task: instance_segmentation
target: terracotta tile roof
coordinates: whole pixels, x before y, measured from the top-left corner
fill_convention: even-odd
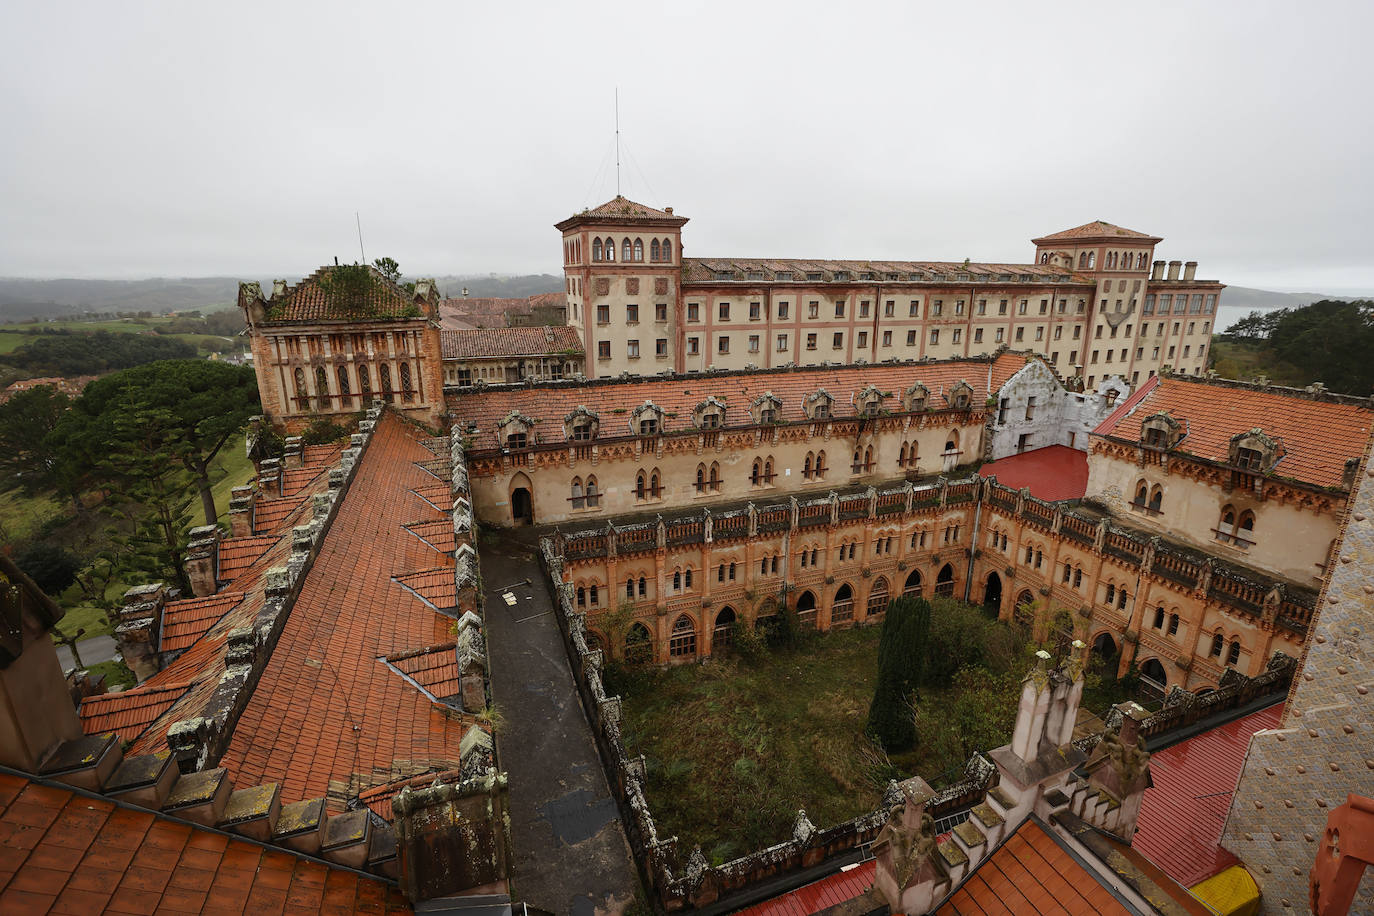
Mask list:
[[[230,583],[240,574],[254,563],[277,539],[278,535],[255,535],[237,538],[228,538],[221,541],[218,550],[218,578],[221,582]]]
[[[228,591],[205,597],[171,602],[165,606],[161,631],[160,652],[182,651],[198,640],[217,621],[246,597],[246,592]]]
[[[189,681],[156,685],[122,692],[89,697],[83,700],[80,709],[80,720],[83,731],[88,734],[117,733],[122,741],[133,741],[156,719],[179,699],[191,685]]]
[[[284,295],[266,302],[269,322],[304,322],[346,320],[356,320],[361,317],[376,319],[421,318],[421,313],[415,296],[388,280],[371,266],[367,268],[373,280],[362,301],[350,307],[338,294],[327,289],[324,280],[336,269],[334,265],[325,265],[293,287],[288,287]]]
[[[1087,453],[1062,445],[1053,445],[1010,456],[982,466],[978,472],[983,477],[995,476],[1002,485],[1018,489],[1029,487],[1032,496],[1050,502],[1080,498],[1085,494],[1088,480]]]
[[[755,399],[768,391],[782,400],[781,419],[790,422],[804,421],[803,398],[823,387],[834,399],[834,417],[843,418],[856,416],[855,399],[870,384],[893,394],[883,405],[900,409],[900,397],[918,380],[928,387],[932,405],[944,406],[942,395],[962,379],[973,388],[973,406],[981,408],[989,396],[1025,365],[1026,355],[1008,352],[992,360],[951,360],[914,364],[819,367],[677,376],[672,378],[626,381],[596,381],[575,385],[569,383],[457,393],[448,397],[449,406],[459,421],[475,421],[478,426],[477,448],[493,446],[497,424],[514,410],[538,421],[536,431],[544,442],[564,442],[564,417],[581,404],[600,413],[600,439],[629,436],[630,411],[649,400],[665,410],[664,432],[690,430],[693,409],[710,395],[726,403],[725,426],[752,425],[749,409]]]
[[[857,283],[887,281],[888,274],[897,274],[897,282],[957,282],[965,284],[978,277],[980,282],[1002,278],[1009,281],[1054,282],[1092,285],[1093,279],[1059,266],[1018,263],[976,263],[929,261],[894,261],[849,259],[749,258],[710,257],[683,259],[683,284],[712,284],[716,282],[748,281],[751,273],[760,274],[754,281],[776,281],[778,272],[791,272],[790,282],[807,283],[808,274],[821,274],[820,281],[835,282],[837,272],[847,273],[848,277],[838,282]],[[873,274],[869,280],[860,279],[865,274]],[[721,277],[728,272],[732,277]]]
[[[509,314],[524,315],[531,311],[530,300],[520,298],[480,297],[461,297],[441,300],[438,305],[441,328],[502,328],[507,326]]]
[[[940,916],[971,913],[996,914],[1066,914],[1087,916],[1130,913],[1100,882],[1098,876],[1069,855],[1035,820],[1027,820],[985,861],[936,912]]]
[[[1044,242],[1109,239],[1119,239],[1145,241],[1156,243],[1163,239],[1098,220],[1076,227],[1044,236],[1033,240],[1037,244]]]
[[[1254,386],[1216,383],[1206,380],[1170,376],[1151,387],[1143,386],[1139,401],[1134,396],[1095,430],[1093,435],[1107,435],[1130,440],[1139,440],[1141,420],[1165,410],[1176,420],[1185,423],[1187,434],[1173,451],[1216,462],[1228,462],[1230,438],[1256,427],[1281,440],[1286,453],[1274,469],[1273,475],[1327,488],[1341,488],[1345,461],[1360,456],[1370,435],[1372,412],[1368,406],[1313,399]]]
[[[21,777],[0,773],[0,913],[30,913],[277,912],[281,911],[384,914],[413,912],[395,885],[162,817],[146,810],[118,806],[108,800],[90,798],[63,788],[42,786]]]
[[[567,302],[567,297],[565,292],[550,292],[532,295],[528,299],[531,308],[566,308]]]
[[[451,640],[450,619],[438,614],[391,581],[393,575],[441,566],[452,569],[453,561],[398,524],[424,508],[410,490],[434,481],[417,463],[433,456],[423,445],[425,435],[387,411],[380,420],[252,696],[242,714],[221,762],[239,784],[281,782],[283,802],[364,789],[394,779],[397,768],[449,769],[457,763],[464,723],[450,717],[376,659]],[[430,518],[452,530],[447,517],[432,509]]]
[[[456,643],[448,642],[386,657],[386,662],[409,677],[439,700],[455,696],[460,692],[460,675],[457,662]]]
[[[437,783],[446,784],[461,782],[461,772],[456,769],[436,772],[432,771],[402,778],[364,790],[359,795],[360,802],[388,822],[392,821],[394,816],[391,804],[393,797],[404,788],[420,788],[432,786]]]
[[[260,535],[275,534],[290,526],[286,522],[307,503],[305,497],[299,496],[270,499],[265,499],[259,496],[254,508],[254,533]]]
[[[457,606],[457,592],[453,568],[445,566],[396,575],[393,580],[438,610],[451,610]]]
[[[873,886],[876,869],[876,860],[870,859],[846,871],[842,871],[772,899],[759,903],[740,911],[738,916],[812,916],[839,904],[859,898]]]
[[[412,488],[412,492],[426,503],[439,511],[448,511],[452,502],[451,488],[448,484],[434,482]]]
[[[572,350],[583,352],[577,328],[563,326],[547,327],[515,327],[472,330],[441,330],[442,359],[498,358],[555,355]]]
[[[1250,739],[1256,731],[1278,728],[1285,704],[1278,703],[1151,754],[1150,767],[1153,786],[1145,792],[1132,845],[1182,886],[1190,887],[1234,864],[1238,860],[1219,845],[1230,802],[1242,769]]]
[[[331,466],[338,462],[343,450],[348,446],[345,442],[312,445],[304,445],[303,450],[303,464],[307,467]]]
[[[619,195],[610,201],[589,210],[584,210],[556,224],[555,228],[562,230],[587,222],[643,223],[651,225],[661,225],[665,223],[679,226],[686,223],[687,219],[664,210],[660,210],[630,200]]]
[[[438,551],[445,552],[451,552],[457,548],[452,523],[448,518],[443,519],[408,523],[403,527]]]

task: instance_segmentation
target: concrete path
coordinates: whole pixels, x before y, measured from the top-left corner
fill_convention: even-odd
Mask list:
[[[510,813],[515,861],[514,899],[561,916],[583,916],[622,912],[639,890],[638,876],[586,717],[578,699],[562,637],[553,614],[551,597],[528,528],[517,540],[506,536],[484,537],[479,550],[481,573],[486,594],[485,623],[493,699],[504,720],[496,736],[500,766],[509,774]]]
[[[89,665],[114,659],[118,655],[113,637],[108,635],[102,635],[79,641],[77,645],[84,664]],[[74,667],[74,660],[70,649],[64,645],[58,645],[56,649],[60,663],[64,672]]]

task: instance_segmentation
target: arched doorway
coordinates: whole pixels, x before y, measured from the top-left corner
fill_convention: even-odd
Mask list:
[[[1141,665],[1140,670],[1142,687],[1162,697],[1167,689],[1167,675],[1161,661],[1152,657]]]
[[[817,610],[816,596],[810,590],[806,590],[799,596],[796,607],[798,621],[800,625],[814,628],[816,626]]]
[[[942,469],[946,472],[954,470],[958,466],[960,455],[960,431],[956,429],[951,431],[947,439],[942,455]]]
[[[510,501],[513,524],[518,526],[525,525],[532,525],[534,521],[534,514],[532,496],[532,485],[528,477],[521,472],[514,477],[511,484]]]
[[[954,572],[952,566],[947,563],[939,570],[934,591],[937,596],[952,597],[954,592]]]
[[[921,576],[918,570],[913,569],[906,578],[903,589],[903,597],[920,597],[922,588],[922,581]]]
[[[1002,583],[999,575],[994,571],[988,574],[985,585],[983,607],[995,617],[1000,611],[1002,594]]]
[[[712,649],[728,646],[732,643],[737,616],[733,608],[727,605],[717,613],[712,635]]]
[[[695,624],[687,614],[682,614],[675,621],[670,634],[669,643],[669,658],[676,660],[689,660],[696,657],[697,649],[697,637]]]
[[[630,628],[626,636],[624,646],[624,657],[626,662],[632,664],[643,664],[653,661],[653,649],[651,636],[648,630],[643,624],[636,622]]]
[[[832,625],[850,623],[853,619],[853,591],[849,583],[844,583],[836,591],[832,605],[831,618]]]

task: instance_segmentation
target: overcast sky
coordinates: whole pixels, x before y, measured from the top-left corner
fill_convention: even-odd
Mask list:
[[[367,257],[394,256],[408,275],[484,272],[558,272],[561,248],[553,222],[615,196],[614,95],[619,86],[623,194],[692,218],[683,236],[687,255],[1030,260],[1030,238],[1098,218],[1165,237],[1159,257],[1200,261],[1199,277],[1274,289],[1374,292],[1372,87],[1367,55],[1374,3],[753,3],[268,2],[35,2],[5,4],[6,53],[0,57],[0,276],[299,276],[332,259],[358,257],[354,212],[360,211]]]

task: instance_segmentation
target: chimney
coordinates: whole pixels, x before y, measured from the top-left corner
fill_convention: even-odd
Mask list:
[[[82,732],[50,633],[64,612],[6,557],[0,554],[0,573],[12,586],[0,594],[0,624],[8,635],[0,644],[0,764],[35,773],[43,761],[62,742],[81,737]]]
[[[190,528],[185,565],[192,593],[196,597],[206,597],[214,594],[217,590],[218,548],[221,534],[217,524]]]
[[[284,279],[277,279],[273,281],[273,289],[272,298],[275,300],[284,296],[287,288],[287,281]]]
[[[282,491],[282,472],[280,459],[272,458],[263,460],[260,465],[259,482],[261,484],[262,492],[265,497],[274,498],[280,496]]]
[[[1086,755],[1072,747],[1071,740],[1084,685],[1080,659],[1072,657],[1062,669],[1047,670],[1048,652],[1040,650],[1037,666],[1024,679],[1011,744],[992,751],[989,755],[1002,774],[1002,787],[1018,808],[1025,808],[1035,803],[1044,790],[1054,786],[1061,775],[1081,763]]]
[[[1150,755],[1141,736],[1141,724],[1151,714],[1133,701],[1117,705],[1116,710],[1121,714],[1119,729],[1107,729],[1085,766],[1090,786],[1120,804],[1096,809],[1087,819],[1096,826],[1120,837],[1129,843],[1135,831],[1144,791],[1150,784],[1148,763]]]
[[[285,439],[282,467],[287,469],[303,467],[303,439],[297,435]]]
[[[873,887],[894,913],[925,913],[931,911],[949,885],[942,881],[936,861],[939,857],[933,820],[926,812],[926,804],[935,793],[921,777],[913,777],[895,785],[901,799],[884,797],[884,804],[889,810],[888,822],[870,847],[877,860]]]
[[[464,286],[461,291],[462,298],[468,298],[469,294],[468,287]]]
[[[673,215],[673,208],[670,206],[666,207],[665,208],[665,213],[669,215]]]
[[[114,638],[127,666],[131,669],[140,684],[161,669],[159,649],[161,620],[167,597],[164,583],[158,582],[129,588],[124,595],[125,604],[119,613],[120,622],[114,631]]]
[[[1153,267],[1150,280],[1163,280],[1166,262],[1162,260],[1157,260],[1153,262]]]
[[[1167,279],[1172,281],[1179,279],[1179,274],[1182,262],[1175,260],[1168,263],[1168,274]]]
[[[1183,279],[1186,281],[1194,281],[1197,267],[1197,261],[1187,261],[1184,266]]]
[[[252,536],[254,528],[254,490],[251,484],[232,488],[229,506],[230,522],[230,536],[235,538]]]

